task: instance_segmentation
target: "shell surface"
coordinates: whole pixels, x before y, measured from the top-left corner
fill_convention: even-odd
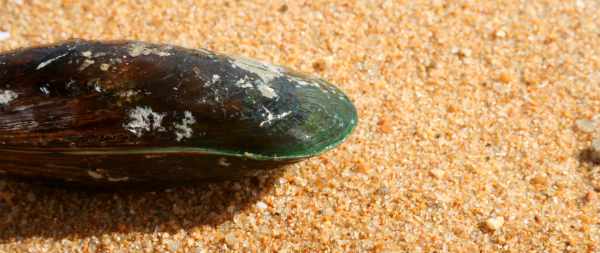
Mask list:
[[[243,175],[254,169],[263,169],[317,155],[341,143],[350,133],[357,123],[356,110],[345,94],[327,82],[280,67],[248,59],[223,55],[207,51],[133,41],[111,42],[84,41],[79,40],[53,45],[26,49],[0,54],[0,154],[3,165],[0,170],[24,176],[42,176],[77,181],[94,180],[117,182],[133,180],[175,180]],[[155,177],[157,171],[169,172],[167,176]]]

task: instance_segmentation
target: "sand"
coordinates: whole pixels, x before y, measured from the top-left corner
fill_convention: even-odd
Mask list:
[[[288,167],[282,171],[240,181],[222,182],[147,192],[115,193],[90,193],[69,189],[41,187],[0,178],[0,252],[430,252],[600,252],[600,165],[593,160],[592,142],[600,137],[600,3],[591,0],[565,1],[334,1],[107,1],[1,0],[0,5],[0,51],[76,38],[93,39],[134,39],[208,49],[223,53],[256,58],[326,78],[347,93],[359,110],[360,122],[354,134],[343,145],[321,156]]]

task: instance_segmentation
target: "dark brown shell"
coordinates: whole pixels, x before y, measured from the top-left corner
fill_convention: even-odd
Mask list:
[[[262,63],[256,61],[217,54],[204,50],[194,50],[171,46],[128,41],[120,42],[72,41],[56,45],[18,50],[0,55],[0,171],[27,176],[42,176],[78,181],[98,181],[119,182],[133,180],[143,181],[180,180],[245,175],[257,169],[268,168],[316,155],[337,145],[353,130],[357,120],[355,107],[342,92],[323,80],[296,73],[285,68]]]

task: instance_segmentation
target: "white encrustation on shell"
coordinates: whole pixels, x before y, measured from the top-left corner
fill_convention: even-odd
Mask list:
[[[58,56],[45,61],[39,64],[36,68],[36,70],[42,69],[43,68],[55,61],[69,54],[67,53],[69,52],[62,54]]]
[[[291,111],[289,111],[276,115],[273,114],[273,113],[263,106],[264,107],[262,107],[265,112],[265,114],[262,114],[265,116],[265,120],[260,123],[259,126],[262,127],[267,124],[271,124],[273,121],[282,119],[283,118],[291,114]]]
[[[250,59],[242,57],[233,58],[233,66],[241,68],[251,73],[258,75],[261,80],[262,80],[264,84],[268,84],[274,79],[278,77],[282,76],[282,68],[274,66],[270,64],[264,63]]]
[[[230,163],[229,163],[225,157],[220,157],[218,161],[219,165],[226,167],[230,166],[232,164]]]
[[[96,78],[88,81],[87,84],[88,86],[93,88],[94,90],[95,91],[99,93],[103,92],[103,90],[102,86],[100,82],[100,79]]]
[[[50,93],[50,89],[49,91],[48,87],[43,86],[39,88],[42,93],[46,95],[49,95]]]
[[[93,60],[85,59],[83,63],[80,66],[78,70],[81,71],[85,70],[86,68],[95,63],[95,61]]]
[[[294,82],[299,86],[312,86],[317,88],[321,88],[321,86],[316,82],[310,82],[297,77],[292,76],[288,76],[287,79]]]
[[[256,87],[263,96],[268,98],[273,99],[277,98],[278,96],[274,89],[269,86],[272,80],[282,76],[282,68],[272,65],[241,57],[233,58],[232,66],[240,68],[257,75],[260,79],[256,81]],[[245,76],[237,81],[236,85],[242,88],[249,88],[253,87],[247,76]]]
[[[103,71],[108,71],[110,67],[110,65],[105,63],[103,63],[100,65],[100,69]]]
[[[92,170],[88,170],[87,172],[89,176],[95,179],[102,179],[104,176],[101,174],[97,172]]]
[[[117,182],[128,181],[129,179],[129,177],[109,177],[111,176],[107,177],[107,180],[111,182]]]
[[[13,91],[9,90],[0,90],[0,105],[6,105],[17,98],[18,96],[18,94]]]
[[[88,50],[89,51],[85,51],[81,53],[82,55],[83,56],[87,58],[93,57],[92,56],[92,52]]]
[[[235,84],[237,86],[241,88],[252,88],[253,86],[250,79],[249,80],[248,76],[244,76],[244,77],[239,79]]]
[[[91,177],[97,180],[104,179],[104,177],[107,181],[112,182],[117,182],[128,181],[129,179],[129,177],[112,177],[105,174],[107,173],[102,170],[98,169],[99,170],[87,170],[87,174]]]
[[[142,55],[148,55],[152,54],[163,57],[171,55],[172,54],[166,51],[163,51],[157,48],[148,48],[148,45],[144,43],[137,42],[135,43],[131,43],[129,47],[128,52],[131,57],[136,57]]]
[[[176,136],[176,139],[178,142],[185,138],[191,138],[193,133],[193,129],[190,126],[197,122],[190,111],[185,111],[184,113],[184,117],[181,122],[182,123],[174,123],[175,132]]]
[[[150,107],[142,107],[138,106],[129,112],[129,117],[130,121],[124,125],[125,129],[135,134],[136,136],[141,137],[144,132],[155,131],[163,131],[165,130],[162,125],[162,121],[165,116],[165,114],[158,113],[153,111]]]
[[[259,84],[257,87],[257,88],[263,96],[268,98],[272,99],[277,97],[277,93],[274,90],[274,89],[264,84]]]
[[[124,92],[121,92],[117,95],[121,96],[119,97],[130,98],[140,93],[139,91],[132,90],[128,90]]]
[[[220,81],[221,77],[219,75],[215,74],[213,74],[212,78],[210,79],[212,80],[210,80],[203,85],[206,87],[210,86],[214,84],[215,84]]]

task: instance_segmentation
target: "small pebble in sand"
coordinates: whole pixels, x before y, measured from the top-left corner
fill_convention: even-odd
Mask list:
[[[377,126],[378,124],[378,131],[381,133],[387,134],[392,133],[393,130],[391,122],[386,118],[382,118],[378,121]]]
[[[505,84],[509,83],[514,79],[512,74],[511,74],[507,72],[503,72],[498,76],[498,80],[503,83]]]
[[[589,133],[594,132],[595,128],[595,122],[590,120],[582,119],[576,121],[576,125],[578,129],[584,132]]]
[[[505,38],[507,34],[504,30],[498,30],[497,32],[496,30],[495,36],[498,38]]]
[[[278,11],[282,13],[286,12],[288,10],[288,6],[286,4],[282,5],[282,6],[278,8]]]
[[[260,209],[267,209],[268,205],[267,207],[267,204],[261,201],[260,201],[256,203],[256,207]]]
[[[592,141],[591,150],[592,156],[591,158],[595,161],[596,161],[600,162],[600,138],[594,138]]]
[[[443,178],[444,174],[445,176],[445,171],[441,169],[432,169],[430,172],[430,174],[434,177],[438,179]]]
[[[225,241],[228,245],[233,246],[237,244],[238,244],[238,239],[234,233],[230,233],[226,235],[224,239],[225,239]]]
[[[596,152],[600,152],[600,138],[595,138],[594,140],[593,138],[592,145],[592,149]]]
[[[312,66],[315,71],[322,72],[326,69],[326,63],[323,59],[319,59],[315,61],[314,61],[312,65]]]
[[[589,191],[589,193],[588,191],[584,197],[584,200],[586,204],[588,204],[596,201],[597,197],[596,198],[596,193],[593,191]]]
[[[485,221],[485,228],[490,229],[488,230],[494,231],[498,230],[503,226],[504,222],[505,222],[503,217],[492,217],[494,218],[490,218]]]
[[[286,178],[281,177],[281,178],[278,179],[278,183],[281,185],[283,185],[287,183],[288,182]]]
[[[0,32],[0,41],[6,40],[10,38],[10,34],[9,32],[1,31]]]
[[[536,175],[532,177],[530,181],[531,184],[539,188],[545,188],[548,184],[548,180],[546,176],[542,175]]]

